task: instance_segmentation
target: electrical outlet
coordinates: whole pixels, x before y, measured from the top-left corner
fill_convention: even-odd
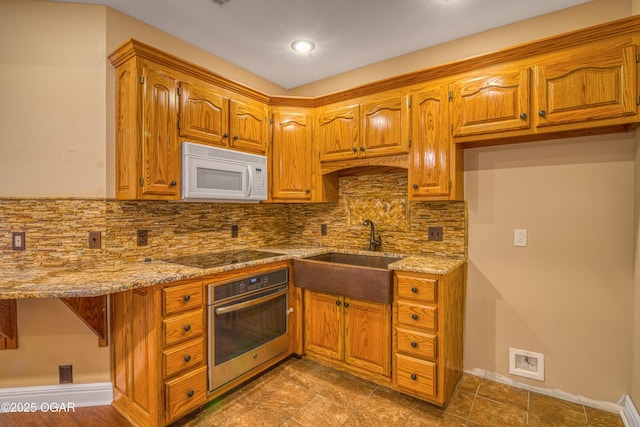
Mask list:
[[[92,249],[100,249],[101,247],[101,232],[99,231],[90,231],[89,234],[89,248]]]
[[[527,229],[514,229],[514,246],[519,247],[526,247],[527,245]]]
[[[433,241],[443,241],[443,227],[439,226],[435,226],[433,227],[428,227],[428,240]]]
[[[59,384],[73,383],[73,380],[72,365],[60,365],[58,366],[59,370]]]
[[[321,234],[322,236],[326,236],[328,233],[328,228],[327,224],[321,224]]]
[[[12,232],[12,249],[15,250],[25,250],[25,237],[26,233],[24,232]]]
[[[238,225],[232,225],[231,228],[231,237],[233,238],[237,238],[238,236]]]
[[[147,246],[148,242],[148,230],[144,230],[140,229],[138,230],[137,231],[137,246]]]

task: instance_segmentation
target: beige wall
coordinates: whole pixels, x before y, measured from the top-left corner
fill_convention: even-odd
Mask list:
[[[2,57],[0,64],[0,121],[0,182],[11,183],[0,187],[0,196],[33,196],[54,197],[59,196],[104,197],[106,189],[107,165],[106,161],[105,84],[106,73],[105,50],[105,8],[73,4],[10,0],[2,0],[0,4],[0,50]]]
[[[465,191],[468,204],[469,228],[469,266],[464,368],[479,368],[507,376],[509,347],[543,353],[545,357],[545,382],[539,382],[515,376],[511,378],[532,385],[614,402],[630,390],[632,318],[633,246],[632,232],[634,145],[632,133],[467,150],[465,150]],[[528,244],[526,248],[513,246],[513,228],[528,229]]]

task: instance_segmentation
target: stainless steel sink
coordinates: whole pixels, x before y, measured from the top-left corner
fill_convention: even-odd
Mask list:
[[[301,288],[330,293],[387,304],[391,303],[392,295],[392,284],[393,272],[387,268],[390,263],[397,261],[402,258],[376,255],[370,255],[350,254],[334,252],[307,258],[294,260],[295,285]]]

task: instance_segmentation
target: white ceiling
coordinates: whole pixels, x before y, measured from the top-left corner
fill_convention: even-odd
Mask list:
[[[80,3],[104,4],[160,29],[288,89],[386,59],[511,23],[584,3],[591,0],[232,0],[223,7],[210,0],[53,0]],[[289,49],[294,39],[311,39],[317,44],[316,50],[306,55],[296,54]]]

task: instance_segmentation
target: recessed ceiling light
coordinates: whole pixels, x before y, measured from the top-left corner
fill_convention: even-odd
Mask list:
[[[308,53],[314,50],[316,45],[312,42],[308,40],[296,40],[291,43],[291,46],[292,50],[298,53]]]

